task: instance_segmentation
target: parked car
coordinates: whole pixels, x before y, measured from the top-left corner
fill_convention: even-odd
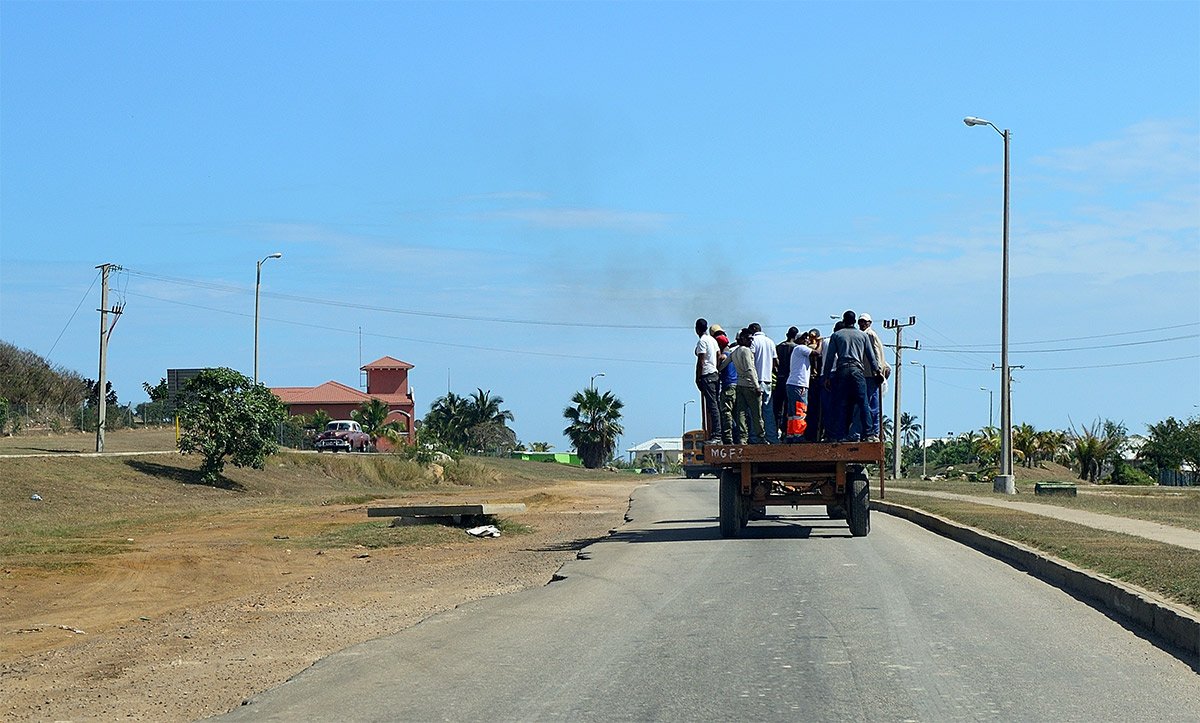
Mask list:
[[[318,452],[327,451],[360,451],[364,452],[369,450],[372,441],[370,436],[364,432],[358,422],[351,420],[336,420],[328,423],[325,429],[315,438],[314,447]]]

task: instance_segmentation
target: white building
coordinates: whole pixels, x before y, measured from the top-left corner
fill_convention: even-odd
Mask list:
[[[651,439],[627,449],[629,460],[631,464],[639,459],[650,458],[660,465],[666,463],[680,463],[682,458],[682,437],[660,437]]]

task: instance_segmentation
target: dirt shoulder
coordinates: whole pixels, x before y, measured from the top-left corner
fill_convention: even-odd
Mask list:
[[[249,695],[283,682],[322,657],[355,644],[405,629],[426,617],[468,601],[542,585],[583,546],[622,523],[631,491],[643,481],[627,474],[602,479],[546,479],[489,491],[440,489],[393,500],[405,504],[453,501],[527,501],[528,511],[508,517],[533,531],[480,540],[446,527],[401,546],[377,548],[311,546],[312,531],[345,527],[366,521],[366,505],[284,506],[239,509],[190,524],[161,525],[131,541],[131,551],[96,558],[86,568],[36,574],[9,568],[0,573],[0,716],[6,720],[87,720],[112,719],[193,720],[235,708]]]

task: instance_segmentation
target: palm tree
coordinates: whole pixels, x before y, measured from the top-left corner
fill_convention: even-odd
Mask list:
[[[352,419],[359,422],[365,432],[373,437],[379,436],[385,420],[390,412],[388,405],[380,399],[372,398],[351,412]]]
[[[563,416],[571,423],[562,431],[571,441],[587,468],[598,468],[611,458],[616,446],[617,437],[624,432],[620,421],[623,402],[608,391],[601,393],[594,389],[589,388],[573,394],[571,401],[574,406],[564,408]]]
[[[1038,455],[1037,433],[1034,427],[1026,422],[1013,428],[1012,446],[1014,453],[1018,456],[1025,467],[1032,467]]]
[[[1077,431],[1073,426],[1069,433],[1069,450],[1072,460],[1078,468],[1079,479],[1092,482],[1096,481],[1100,474],[1102,462],[1106,455],[1105,444],[1103,439],[1099,419],[1090,427],[1082,426]]]
[[[467,399],[452,392],[448,392],[445,396],[435,399],[423,421],[423,428],[425,433],[443,443],[452,449],[463,449],[466,445],[466,427],[462,426],[463,418],[467,411]]]
[[[481,424],[495,424],[504,425],[509,421],[514,421],[514,416],[511,411],[501,409],[504,399],[497,395],[493,396],[489,389],[487,392],[478,387],[476,393],[472,394],[467,401],[467,410],[470,421],[469,427]]]
[[[552,448],[551,444],[547,442],[539,442],[541,441],[529,443],[530,451],[535,452],[550,452]]]
[[[973,446],[976,457],[980,464],[992,464],[998,461],[1001,443],[998,427],[989,426],[983,428],[979,434],[973,441]]]
[[[920,442],[922,425],[916,421],[918,418],[906,412],[902,412],[900,418],[900,429],[904,442],[905,446],[910,447],[917,446]]]

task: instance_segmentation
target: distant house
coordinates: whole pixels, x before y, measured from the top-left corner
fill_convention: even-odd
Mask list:
[[[667,463],[681,463],[683,449],[682,438],[676,437],[667,437],[665,438],[653,438],[626,450],[629,455],[630,464],[639,459],[650,457],[660,464]]]
[[[536,452],[520,450],[510,452],[510,458],[528,461],[553,462],[577,466],[582,466],[582,459],[577,453],[571,452]]]
[[[371,399],[377,399],[387,404],[390,411],[385,423],[398,421],[402,429],[406,430],[409,443],[415,442],[415,424],[413,395],[408,380],[408,373],[414,365],[386,356],[361,367],[367,376],[367,388],[366,393],[332,380],[314,387],[273,387],[272,392],[283,401],[289,415],[309,415],[320,409],[334,419],[350,419],[350,413]]]

